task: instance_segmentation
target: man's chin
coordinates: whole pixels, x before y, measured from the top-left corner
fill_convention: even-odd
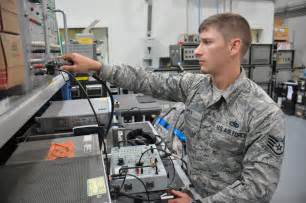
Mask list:
[[[209,74],[209,71],[207,67],[201,66],[200,67],[200,72],[205,74]]]

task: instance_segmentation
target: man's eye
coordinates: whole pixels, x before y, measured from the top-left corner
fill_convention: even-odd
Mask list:
[[[202,42],[207,45],[212,43],[210,42],[212,41],[205,40]]]

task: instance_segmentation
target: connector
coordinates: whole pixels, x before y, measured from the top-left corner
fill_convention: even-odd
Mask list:
[[[129,191],[133,189],[133,188],[132,184],[124,184],[124,189],[125,191]]]
[[[154,187],[154,182],[152,181],[148,182],[145,183],[147,184],[145,184],[147,189],[153,189]]]
[[[45,64],[45,68],[47,69],[47,74],[52,75],[56,74],[55,73],[55,70],[60,68],[61,67],[65,65],[73,65],[73,62],[72,61],[68,61],[58,58],[55,59]]]
[[[118,161],[117,165],[118,164],[120,166],[124,165],[124,159],[123,158],[119,158]]]
[[[135,166],[140,166],[138,167],[143,166],[144,163],[141,161],[140,162],[136,162]]]

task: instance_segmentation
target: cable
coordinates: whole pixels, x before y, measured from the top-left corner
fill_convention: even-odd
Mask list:
[[[146,165],[144,166],[140,166],[126,167],[121,167],[119,170],[119,174],[123,174],[121,173],[128,169],[144,168],[157,168],[157,165]]]
[[[141,155],[139,159],[138,163],[140,163],[142,158],[145,153],[149,151],[153,150],[157,149],[156,150],[164,152],[168,157],[169,155],[170,157],[171,153],[169,153],[164,150],[156,148],[150,148],[146,150],[141,154]]]
[[[156,134],[155,136],[159,138],[160,140],[161,141],[154,143],[159,146],[160,145],[163,143],[165,143],[166,145],[164,138],[163,139],[160,135]],[[156,140],[157,140],[157,139],[156,138]]]
[[[100,138],[99,141],[99,145],[101,148],[101,142],[102,142],[104,150],[104,152],[106,160],[108,160],[108,158],[106,150],[106,145],[104,139],[103,135],[102,137],[102,132],[99,131],[100,127],[103,127],[100,122],[98,118],[95,110],[92,104],[86,91],[80,82],[76,79],[74,75],[67,71],[61,69],[57,69],[57,68],[55,69],[61,72],[64,72],[73,78],[78,84],[85,95],[87,99],[94,114],[94,116],[96,120],[98,127],[98,134]]]
[[[111,113],[109,121],[106,132],[107,135],[111,127],[113,119],[114,113],[114,99],[112,94],[110,90],[104,82],[98,77],[94,74],[91,76],[95,79],[105,88],[109,95],[111,102]]]
[[[145,190],[147,197],[147,201],[150,202],[149,193],[146,186],[142,180],[138,177],[132,174],[125,173],[123,182],[120,189],[121,191],[123,184],[124,186],[125,179],[126,181],[126,176],[130,176],[136,178],[140,183],[141,181],[141,183],[143,186]]]
[[[63,71],[76,81],[79,86],[85,95],[87,99],[94,114],[98,127],[99,145],[101,149],[103,144],[104,151],[103,152],[105,156],[106,161],[108,164],[108,159],[107,150],[104,138],[105,135],[107,135],[111,127],[112,119],[113,121],[114,107],[114,100],[110,91],[106,85],[95,75],[93,75],[93,79],[94,78],[98,81],[105,87],[109,94],[111,101],[111,113],[109,121],[107,128],[106,133],[102,132],[104,131],[103,127],[99,121],[98,117],[94,108],[85,89],[80,82],[76,79],[74,75],[67,71],[57,68],[65,64],[60,62],[56,60],[54,61],[48,62],[45,66],[47,69],[47,74],[49,74],[53,75],[55,70],[56,70],[62,73]],[[109,173],[109,171],[107,167],[107,176]],[[66,82],[64,78],[63,76],[64,81]],[[109,182],[109,178],[107,178],[108,180]],[[72,63],[74,62],[69,62]]]
[[[152,168],[153,168],[153,167],[157,169],[157,165],[153,166],[152,166],[146,165],[148,166],[142,166],[128,167],[123,167],[119,169],[119,174],[123,174],[121,173],[123,172],[127,169],[143,168],[150,168],[148,167]],[[125,182],[126,176],[125,176],[123,181],[120,187],[120,191],[121,190]]]
[[[150,149],[145,150],[141,155],[139,159],[138,163],[141,163],[141,160],[144,154],[149,151],[151,150],[155,150],[156,149],[156,150],[164,152],[171,162],[173,170],[173,175],[171,180],[169,184],[167,185],[171,185],[172,184],[174,180],[176,175],[175,170],[174,164],[173,161],[170,156],[171,156],[171,153],[169,153],[162,149],[154,148],[150,148]]]
[[[61,74],[64,81],[65,83],[70,79],[66,80],[65,78],[62,71],[61,73],[60,71],[60,75]]]
[[[157,120],[158,119],[162,119],[166,117],[171,111],[176,110],[176,107],[170,107],[172,108],[168,109],[168,111],[163,114],[164,115],[158,116],[153,120],[154,128]],[[158,137],[165,143],[164,150],[166,150],[166,148],[170,149],[172,149],[168,147],[167,143],[164,138],[163,138],[160,136]]]
[[[181,167],[183,168],[181,169],[184,169],[183,166],[184,163],[187,171],[188,171],[188,166],[185,160],[183,160],[184,156],[184,152],[186,152],[186,142],[182,142],[181,140],[182,146],[182,152],[181,157],[180,159],[182,163]],[[170,135],[174,134],[173,133],[173,129],[176,128],[177,124],[178,124],[180,119],[179,119],[181,116],[185,111],[185,109],[183,109],[178,116],[176,121],[172,129],[171,128],[171,133]],[[185,122],[182,122],[179,127],[178,129],[182,129],[181,128],[184,123]],[[172,138],[172,146],[173,144],[173,136],[171,136]]]
[[[139,200],[143,201],[148,202],[148,200],[143,198],[131,195],[123,192],[119,192],[119,195],[127,197],[132,199]],[[161,200],[161,198],[157,199],[150,199],[150,201],[156,201],[160,202]]]
[[[168,185],[168,187],[173,183],[176,175],[175,169],[173,161],[170,156],[168,157],[172,165],[173,171],[173,175],[171,180]]]
[[[70,75],[78,84],[81,88],[83,92],[85,95],[86,96],[91,108],[92,108],[96,121],[99,126],[103,126],[100,123],[99,119],[98,118],[95,110],[92,104],[86,91],[80,82],[76,79],[74,75],[67,71],[59,69],[57,69],[58,71],[65,72],[65,73]]]
[[[159,118],[163,118],[167,116],[171,111],[176,109],[176,107],[171,107],[165,114],[161,116],[157,116],[153,121],[153,124],[155,124],[156,120]]]
[[[180,119],[181,115],[183,115],[185,111],[185,109],[183,109],[179,114],[177,117],[177,119],[170,131],[169,133],[171,134],[169,134],[172,138],[173,136],[172,135],[174,134],[173,131],[176,127],[180,120],[179,117]],[[173,137],[171,141],[172,143],[173,145]]]
[[[182,158],[180,160],[182,161],[182,165],[181,166],[184,171],[186,172],[187,170],[188,173],[188,165],[186,161]],[[186,169],[184,169],[183,164],[185,164]],[[186,174],[188,174],[187,172]],[[185,171],[185,170],[186,170],[186,171]]]
[[[157,144],[157,145],[161,145],[163,142],[165,145],[163,150],[165,150],[165,152],[167,148],[170,152],[171,150],[171,154],[173,152],[171,148],[169,148],[167,141],[162,137],[160,135],[156,135],[156,137],[158,137],[162,140],[158,143]]]

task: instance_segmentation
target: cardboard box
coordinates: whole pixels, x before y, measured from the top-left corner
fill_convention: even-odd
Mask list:
[[[9,34],[4,33],[0,33],[0,37],[1,41],[0,46],[0,89],[8,89],[15,86],[23,84],[24,80],[24,62],[23,49],[21,40],[20,36]]]
[[[1,40],[0,41],[0,70],[5,69],[6,66],[5,61],[3,50]]]
[[[18,14],[18,9],[17,0],[0,0],[0,30],[1,32],[5,32],[19,34],[20,32],[20,26]]]
[[[0,11],[0,25],[1,23],[0,30],[2,32],[6,32],[10,33],[19,34],[20,32],[20,25],[19,21],[18,14],[12,12],[1,8]]]
[[[23,84],[24,78],[24,67],[22,66],[18,67],[14,67],[6,70],[0,70],[0,90],[6,90],[19,85]]]
[[[274,31],[274,40],[287,41],[288,43],[289,39],[289,34],[288,27],[283,27],[281,28],[275,28]]]
[[[18,13],[18,9],[17,0],[0,0],[0,6],[1,8],[14,13],[16,14]]]

